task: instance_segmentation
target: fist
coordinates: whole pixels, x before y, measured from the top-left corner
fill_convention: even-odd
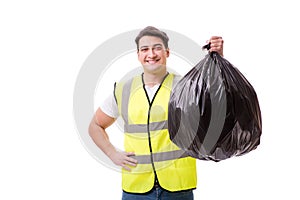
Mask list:
[[[212,52],[216,52],[223,57],[223,45],[224,41],[223,41],[222,37],[218,36],[212,36],[209,41],[210,45],[210,50],[208,51]]]

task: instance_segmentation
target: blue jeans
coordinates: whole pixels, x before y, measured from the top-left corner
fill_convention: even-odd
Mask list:
[[[123,191],[122,198],[122,200],[193,200],[193,191],[191,190],[175,192],[169,192],[165,190],[160,187],[154,187],[151,191],[144,194],[137,194],[127,193]]]

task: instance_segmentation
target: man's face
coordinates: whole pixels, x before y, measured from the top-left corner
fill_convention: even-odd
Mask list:
[[[150,36],[143,36],[139,41],[139,48],[137,53],[138,55],[138,59],[143,66],[145,71],[151,73],[156,73],[166,71],[166,63],[167,59],[169,56],[169,49],[166,49],[164,45],[162,40],[158,37]]]

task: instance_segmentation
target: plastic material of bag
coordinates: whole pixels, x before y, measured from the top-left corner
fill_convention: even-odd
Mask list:
[[[230,63],[215,52],[210,53],[185,75],[177,84],[173,89],[170,98],[168,118],[168,127],[170,135],[170,139],[190,156],[202,160],[207,160],[220,161],[235,156],[239,156],[254,150],[260,143],[260,138],[262,130],[261,114],[259,104],[256,93],[251,85],[241,73]]]

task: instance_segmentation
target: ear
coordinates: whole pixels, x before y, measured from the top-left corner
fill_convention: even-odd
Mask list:
[[[166,57],[169,57],[170,53],[170,49],[168,47],[166,50]]]
[[[140,59],[140,51],[138,50],[136,51],[137,55],[137,59],[140,63],[141,62]]]

